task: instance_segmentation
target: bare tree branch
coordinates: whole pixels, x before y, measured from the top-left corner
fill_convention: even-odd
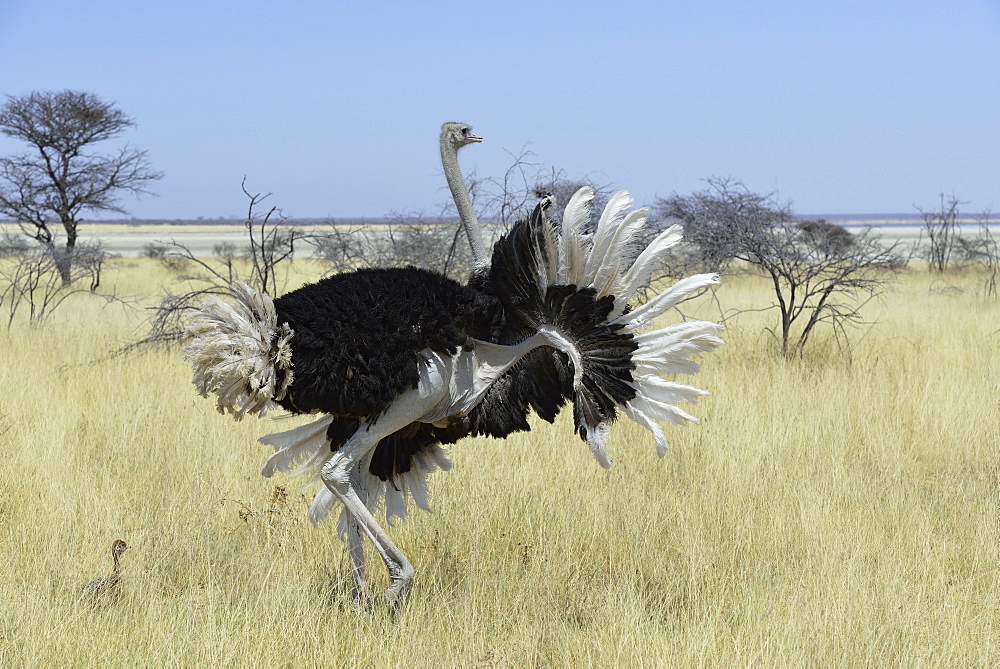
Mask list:
[[[181,293],[167,293],[156,306],[150,308],[151,314],[147,322],[147,332],[139,339],[123,346],[113,353],[112,357],[129,353],[152,345],[176,342],[183,338],[186,314],[199,307],[208,296],[231,296],[229,285],[238,280],[249,284],[259,291],[277,296],[283,277],[278,272],[293,258],[296,240],[309,241],[310,236],[287,224],[287,220],[275,206],[260,214],[262,203],[271,195],[248,192],[245,177],[240,187],[249,201],[247,215],[244,225],[248,244],[241,258],[237,258],[237,250],[230,245],[216,245],[214,260],[197,256],[188,246],[174,240],[147,249],[147,255],[158,257],[172,267],[183,267],[189,271],[177,278],[189,287]],[[250,269],[249,274],[241,271],[247,264]]]
[[[939,208],[935,210],[924,210],[918,207],[924,222],[924,230],[927,234],[929,245],[927,249],[929,267],[930,271],[941,273],[947,270],[958,243],[959,234],[958,223],[960,208],[963,203],[953,195],[946,198],[945,194],[941,192]]]
[[[986,294],[994,297],[998,294],[997,287],[997,281],[1000,274],[1000,240],[994,234],[991,224],[991,212],[987,210],[978,216],[978,231],[976,237],[962,236],[956,239],[956,249],[963,262],[979,267],[984,273],[983,287]]]

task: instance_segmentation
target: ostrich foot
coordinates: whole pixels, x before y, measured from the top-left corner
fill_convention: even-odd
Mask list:
[[[389,610],[395,613],[399,611],[405,604],[408,598],[411,588],[414,575],[414,571],[411,567],[406,574],[393,577],[392,583],[385,593],[386,598]]]

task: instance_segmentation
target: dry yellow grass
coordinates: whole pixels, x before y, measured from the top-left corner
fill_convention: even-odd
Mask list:
[[[647,433],[625,421],[618,424],[610,450],[617,467],[602,471],[565,420],[504,441],[468,440],[453,448],[454,470],[434,478],[434,515],[417,512],[391,532],[419,570],[411,601],[396,619],[383,611],[357,615],[347,603],[348,565],[332,523],[312,529],[296,479],[265,480],[258,475],[267,451],[255,437],[285,427],[252,420],[236,423],[195,394],[178,350],[163,350],[97,362],[129,332],[141,315],[80,298],[63,307],[45,329],[0,330],[0,443],[3,449],[0,483],[0,666],[19,665],[522,665],[990,666],[1000,663],[1000,529],[999,303],[976,294],[974,278],[951,278],[965,292],[940,292],[940,281],[910,273],[871,312],[879,324],[855,334],[851,356],[819,347],[803,361],[775,358],[757,315],[730,324],[726,346],[705,359],[697,384],[714,392],[693,409],[704,424],[670,431],[673,448],[659,461]],[[97,611],[76,603],[78,587],[107,569],[106,546],[119,535],[134,547],[124,557],[128,592],[120,605]],[[156,292],[149,286],[168,278],[151,260],[127,263],[107,277],[124,293]],[[766,286],[748,277],[725,284],[719,298],[728,307],[766,302]],[[707,302],[700,316],[717,317]]]

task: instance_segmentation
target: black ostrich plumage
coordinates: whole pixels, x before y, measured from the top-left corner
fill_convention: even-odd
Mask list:
[[[295,333],[292,345],[295,378],[285,399],[280,402],[284,408],[298,413],[320,412],[355,417],[374,417],[384,412],[399,394],[418,385],[419,351],[426,349],[448,355],[472,343],[470,338],[488,334],[490,313],[497,310],[496,301],[438,273],[412,267],[400,268],[366,269],[335,275],[293,291],[274,301],[279,323],[288,323]]]
[[[513,346],[534,334],[540,324],[551,324],[572,338],[584,359],[584,383],[575,403],[575,428],[585,440],[588,429],[615,418],[615,403],[623,404],[633,397],[631,353],[637,348],[632,336],[604,322],[615,304],[612,296],[596,299],[594,289],[562,285],[549,286],[542,297],[536,282],[537,267],[548,260],[539,239],[541,225],[549,225],[538,206],[526,220],[518,223],[494,245],[491,269],[486,276],[475,276],[466,286],[438,273],[413,267],[358,270],[337,275],[303,287],[274,301],[279,323],[288,323],[295,333],[291,341],[294,379],[281,405],[294,413],[327,412],[335,417],[327,432],[333,451],[341,447],[365,420],[376,420],[401,393],[418,386],[421,349],[449,355],[480,340]],[[454,416],[445,428],[417,422],[382,439],[373,452],[369,472],[385,481],[410,470],[411,457],[422,449],[476,435],[505,437],[513,432],[530,430],[528,418],[532,411],[550,423],[573,393],[573,372],[566,356],[552,348],[536,349],[494,383],[467,416]]]

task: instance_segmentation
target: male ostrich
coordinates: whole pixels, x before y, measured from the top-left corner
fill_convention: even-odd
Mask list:
[[[373,515],[382,508],[388,521],[406,516],[408,500],[428,511],[427,476],[451,466],[442,447],[467,436],[503,437],[529,428],[528,417],[532,410],[550,423],[568,399],[573,402],[575,429],[603,467],[611,467],[604,447],[618,410],[652,432],[660,456],[668,447],[657,419],[679,423],[696,420],[674,404],[694,400],[705,391],[662,378],[660,374],[695,373],[699,365],[689,357],[720,345],[721,326],[707,322],[685,322],[660,329],[648,329],[654,320],[691,292],[718,281],[714,273],[686,278],[637,305],[663,255],[682,238],[678,226],[665,230],[632,261],[636,235],[646,224],[646,210],[629,211],[633,201],[625,190],[612,197],[593,232],[586,232],[593,191],[584,187],[572,197],[558,226],[547,217],[548,198],[494,244],[489,262],[455,156],[459,148],[481,140],[464,124],[448,123],[442,127],[441,143],[443,167],[472,247],[476,269],[466,286],[437,273],[415,268],[362,269],[329,277],[273,300],[242,283],[232,284],[232,304],[211,297],[189,322],[185,352],[194,369],[193,381],[202,395],[217,394],[217,408],[238,418],[279,406],[295,414],[322,413],[322,417],[306,425],[260,439],[276,449],[263,468],[263,476],[293,469],[322,484],[309,510],[314,525],[324,518],[336,502],[342,505],[338,530],[348,544],[357,605],[368,606],[362,538],[367,536],[385,562],[392,583],[385,593],[391,608],[406,598],[415,570]]]

